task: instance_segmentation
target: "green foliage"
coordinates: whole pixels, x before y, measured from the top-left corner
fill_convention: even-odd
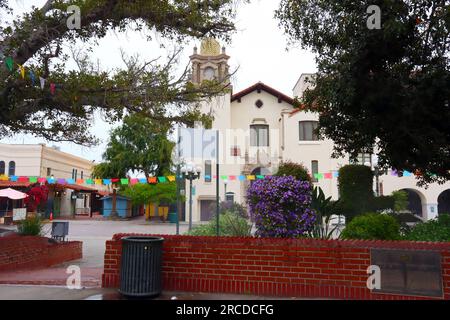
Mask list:
[[[43,228],[44,226],[41,220],[38,216],[33,216],[35,217],[29,217],[26,219],[18,223],[18,233],[22,235],[33,236],[38,236],[42,235]]]
[[[448,105],[450,100],[450,61],[448,54],[450,47],[449,37],[450,5],[449,1],[434,0],[426,1],[383,0],[370,1],[314,0],[302,1],[282,0],[276,13],[276,17],[294,45],[300,44],[315,53],[318,71],[313,81],[314,88],[306,91],[302,101],[308,110],[320,113],[319,132],[334,141],[334,156],[349,154],[354,157],[363,150],[372,150],[375,144],[379,150],[379,165],[412,172],[420,170],[422,182],[445,181],[450,180],[450,114]],[[368,5],[378,5],[381,10],[381,29],[368,28],[369,17],[374,18],[373,14],[367,14]]]
[[[315,210],[316,216],[316,220],[313,229],[308,235],[314,238],[325,239],[330,239],[337,226],[330,229],[329,225],[331,221],[331,216],[339,214],[338,207],[338,202],[331,200],[331,197],[326,198],[323,190],[319,187],[315,187],[312,194],[312,199],[311,208]]]
[[[401,212],[406,210],[408,206],[409,203],[408,198],[408,193],[404,191],[400,190],[398,191],[393,191],[391,196],[394,198],[394,212]]]
[[[374,197],[372,186],[373,182],[373,174],[368,166],[360,165],[347,165],[340,168],[338,180],[341,206],[343,213],[346,217],[346,221],[349,222],[354,216],[371,210],[371,204]]]
[[[146,184],[136,184],[132,186],[126,188],[119,193],[122,195],[130,198],[133,204],[146,204],[150,203],[161,204],[170,204],[176,202],[176,191],[177,191],[175,182],[166,182],[168,183]]]
[[[248,218],[248,214],[246,208],[242,205],[240,203],[227,201],[221,201],[219,205],[219,213],[222,214],[227,212],[234,213],[238,215],[243,218]],[[214,203],[210,206],[209,210],[213,211],[211,212],[216,212],[216,204]]]
[[[446,242],[450,242],[450,214],[439,214],[439,216],[435,219],[427,221],[428,222],[419,223],[413,227],[410,231],[405,234],[405,239],[413,241],[425,241]]]
[[[349,222],[341,234],[341,239],[350,239],[373,240],[396,240],[400,239],[400,226],[396,220],[396,219],[388,215],[376,213],[368,213],[356,217]]]
[[[394,197],[390,196],[381,196],[377,197],[373,197],[371,201],[371,205],[370,208],[372,211],[376,211],[393,210],[395,205],[395,201]]]
[[[120,33],[136,31],[146,35],[150,42],[155,35],[171,41],[181,47],[192,37],[199,39],[208,36],[226,39],[235,28],[232,21],[235,15],[235,0],[199,1],[195,0],[177,1],[143,0],[126,1],[92,0],[45,1],[41,8],[34,6],[20,16],[13,12],[14,16],[4,17],[9,9],[1,0],[0,5],[0,37],[2,41],[2,53],[16,63],[34,71],[37,83],[33,87],[27,71],[25,80],[16,72],[9,72],[6,67],[0,68],[0,134],[4,136],[20,133],[29,133],[54,141],[71,141],[88,146],[99,142],[88,131],[96,110],[100,110],[110,122],[120,120],[124,115],[137,112],[155,120],[168,123],[179,122],[187,124],[202,118],[197,102],[223,92],[227,84],[213,81],[193,87],[186,71],[181,77],[177,73],[180,49],[175,49],[173,54],[168,53],[165,65],[156,59],[152,61],[139,61],[138,57],[122,57],[127,68],[110,70],[89,60],[93,45],[112,31]],[[68,5],[79,5],[81,16],[81,30],[71,30],[67,27]],[[70,55],[63,49],[79,42],[89,45],[71,53],[78,69],[68,69]],[[39,75],[47,79],[45,91],[40,89]],[[48,87],[49,82],[57,84],[56,92],[52,95]]]
[[[100,164],[102,170],[94,170],[94,173],[126,173],[129,171],[143,172],[146,176],[161,176],[170,173],[171,165],[171,156],[174,143],[168,140],[167,137],[169,130],[168,126],[155,121],[138,114],[125,117],[122,125],[111,132],[109,141],[103,157],[107,162]],[[98,176],[102,178],[115,177],[122,177],[123,175]]]
[[[234,212],[225,212],[220,214],[219,219],[219,228],[220,236],[233,236],[242,237],[251,236],[251,232],[252,226],[248,222],[248,220],[242,217]],[[214,217],[206,224],[195,226],[191,231],[186,233],[187,235],[202,236],[216,236],[216,218]]]
[[[276,176],[292,176],[299,180],[311,182],[311,176],[310,176],[306,167],[301,164],[290,161],[285,161],[280,163],[278,170],[275,175]]]

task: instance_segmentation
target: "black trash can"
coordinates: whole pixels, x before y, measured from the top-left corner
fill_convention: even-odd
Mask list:
[[[122,256],[120,278],[120,287],[119,292],[125,296],[134,297],[155,297],[161,294],[162,288],[162,247],[164,239],[159,237],[130,236],[122,239]]]

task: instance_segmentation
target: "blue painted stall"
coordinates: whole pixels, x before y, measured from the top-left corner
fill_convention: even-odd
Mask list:
[[[120,218],[127,218],[132,216],[132,207],[131,200],[128,198],[123,196],[117,195],[116,198],[116,210]],[[102,213],[104,217],[109,217],[111,213],[112,209],[113,197],[111,196],[107,196],[100,199],[102,201],[103,205]]]

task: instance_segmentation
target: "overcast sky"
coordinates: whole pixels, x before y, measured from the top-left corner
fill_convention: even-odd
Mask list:
[[[278,6],[278,1],[270,0],[252,0],[250,4],[242,5],[238,8],[238,15],[236,21],[237,32],[233,35],[231,43],[225,45],[227,54],[231,56],[230,61],[231,70],[239,68],[233,80],[233,91],[237,92],[261,81],[290,96],[292,95],[292,89],[301,73],[315,72],[316,70],[313,54],[299,48],[287,47],[287,39],[283,32],[278,26],[278,21],[273,18],[275,10]],[[142,33],[129,31],[125,34],[119,34],[111,33],[99,42],[92,55],[93,60],[99,59],[102,68],[108,70],[123,66],[120,53],[121,48],[129,55],[138,54],[144,59],[163,58],[168,51],[159,48],[161,43],[170,48],[175,45],[166,40],[154,35],[152,41],[148,41]],[[101,116],[97,116],[91,130],[103,143],[93,148],[82,147],[71,143],[57,143],[49,142],[29,136],[21,135],[11,138],[0,140],[3,143],[38,143],[43,142],[49,145],[56,145],[65,151],[100,163],[111,126],[102,121]],[[41,6],[46,0],[18,0],[12,2],[16,15],[29,10],[32,5]],[[200,46],[198,41],[191,41],[184,49],[179,65],[183,67],[188,64],[194,45]]]

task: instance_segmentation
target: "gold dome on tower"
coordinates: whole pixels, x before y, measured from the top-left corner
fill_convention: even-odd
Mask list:
[[[210,56],[215,56],[220,55],[220,45],[218,41],[212,38],[208,37],[208,38],[203,39],[201,43],[200,53],[201,55]]]

